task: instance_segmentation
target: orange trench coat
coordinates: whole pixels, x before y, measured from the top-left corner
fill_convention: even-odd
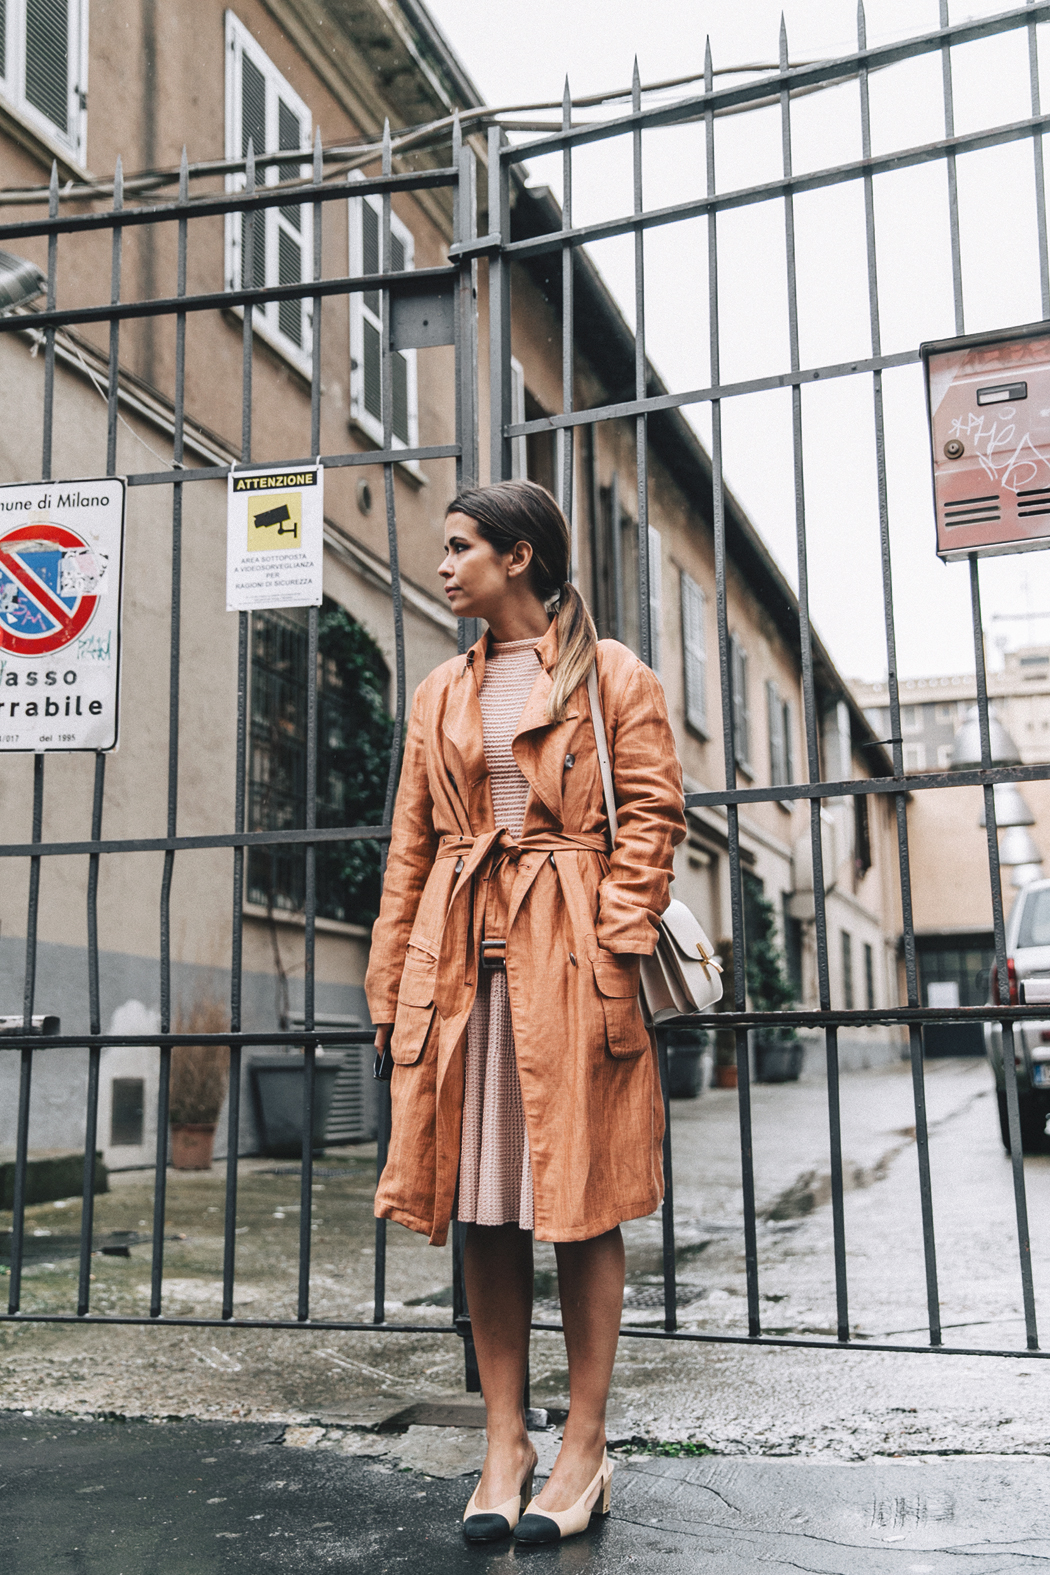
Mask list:
[[[466,1026],[476,997],[481,940],[503,940],[513,1033],[534,1181],[535,1236],[550,1241],[584,1240],[655,1210],[662,1197],[663,1112],[655,1045],[638,1003],[639,956],[655,949],[658,918],[668,903],[674,846],[685,837],[681,773],[660,680],[624,646],[611,640],[598,643],[597,670],[614,776],[620,830],[611,853],[586,684],[577,689],[560,724],[544,718],[557,644],[554,624],[536,647],[539,670],[513,739],[513,753],[530,787],[521,837],[495,826],[479,702],[488,638],[431,673],[414,696],[380,912],[374,928],[366,991],[373,1022],[392,1022],[391,1143],[374,1211],[444,1244],[455,1204],[464,1093]]]

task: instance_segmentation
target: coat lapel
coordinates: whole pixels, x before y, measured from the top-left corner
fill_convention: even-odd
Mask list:
[[[486,634],[466,655],[463,665],[449,691],[442,724],[442,731],[451,748],[445,751],[448,767],[460,791],[461,802],[468,811],[479,783],[488,777],[484,755],[482,719],[478,695],[485,670]]]

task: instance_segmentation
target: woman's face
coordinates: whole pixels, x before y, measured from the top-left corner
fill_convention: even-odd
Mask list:
[[[528,569],[533,550],[525,543],[519,543],[509,552],[502,554],[480,535],[475,521],[464,514],[452,513],[445,520],[446,555],[438,569],[450,606],[458,618],[483,618],[490,623],[506,605],[507,599],[528,591]]]

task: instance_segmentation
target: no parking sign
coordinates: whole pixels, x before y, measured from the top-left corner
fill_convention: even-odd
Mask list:
[[[0,751],[44,751],[111,750],[117,745],[119,712],[121,593],[126,485],[121,478],[107,478],[0,487]]]

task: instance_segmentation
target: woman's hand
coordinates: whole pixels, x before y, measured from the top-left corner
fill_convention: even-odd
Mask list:
[[[374,1046],[377,1053],[381,1056],[388,1044],[393,1026],[392,1022],[391,1023],[377,1024],[374,1042]]]

